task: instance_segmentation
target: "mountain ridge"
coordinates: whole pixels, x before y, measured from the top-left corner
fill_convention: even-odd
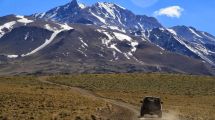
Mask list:
[[[215,75],[215,69],[213,64],[215,53],[213,41],[214,36],[187,26],[186,31],[179,27],[165,28],[154,18],[143,15],[139,16],[134,14],[130,11],[117,5],[108,3],[97,3],[91,6],[87,6],[81,5],[75,0],[67,4],[59,7],[54,8],[44,13],[36,14],[29,16],[21,16],[13,15],[0,17],[0,61],[2,68],[0,71],[1,74],[12,74],[57,73],[91,73],[146,72],[161,72],[191,74],[196,74]],[[204,40],[207,44],[200,43]],[[181,33],[187,33],[189,36],[183,34]],[[141,22],[143,24],[137,24]],[[196,41],[194,38],[198,38]]]
[[[92,24],[101,26],[108,27],[111,29],[113,28],[108,26],[114,26],[121,30],[136,30],[140,29],[144,30],[145,29],[149,29],[158,27],[162,27],[162,26],[155,18],[146,16],[147,15],[136,15],[132,12],[131,11],[120,6],[112,3],[104,2],[98,2],[90,6],[88,6],[84,8],[83,9],[79,7],[79,5],[76,0],[73,0],[73,1],[65,5],[58,7],[56,7],[44,13],[37,14],[31,15],[37,18],[41,18],[47,20],[51,20],[59,22],[74,23]],[[67,7],[72,5],[72,8]],[[61,11],[58,13],[56,12]]]

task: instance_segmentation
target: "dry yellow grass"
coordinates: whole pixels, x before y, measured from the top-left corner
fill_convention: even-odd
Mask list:
[[[84,119],[82,120],[92,119],[95,117],[100,117],[98,110],[106,112],[107,107],[108,104],[100,100],[93,100],[89,98],[81,96],[79,93],[73,92],[68,89],[55,86],[41,83],[33,77],[6,77],[8,78],[2,77],[4,78],[0,78],[0,120],[27,120],[31,119],[40,120],[47,120],[54,119],[52,120],[62,119],[67,120]]]
[[[98,75],[94,74],[95,75],[80,75],[60,76],[50,77],[49,80],[55,82],[72,86],[76,86],[81,87],[93,91],[99,95],[108,98],[115,99],[130,103],[137,106],[141,106],[139,102],[144,96],[160,96],[164,103],[164,109],[166,110],[178,112],[183,120],[215,120],[215,77],[201,76],[175,75],[165,74],[102,74]]]
[[[215,120],[215,77],[199,76],[176,75],[162,74],[89,74],[87,75],[52,76],[48,77],[48,80],[56,83],[79,87],[90,90],[102,97],[120,100],[134,105],[139,107],[140,105],[139,101],[145,96],[160,96],[164,103],[163,108],[168,111],[174,111],[180,113],[182,120]],[[81,119],[85,120],[97,118],[119,120],[123,116],[128,115],[129,117],[129,112],[118,107],[109,104],[99,99],[93,99],[82,95],[69,89],[58,86],[46,84],[39,81],[37,77],[30,77],[32,76],[22,77],[15,76],[13,77],[0,77],[0,119],[7,119],[11,120],[18,119],[34,119],[38,120],[55,119],[66,119],[70,120]]]

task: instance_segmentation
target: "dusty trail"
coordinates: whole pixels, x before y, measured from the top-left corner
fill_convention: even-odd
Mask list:
[[[59,86],[64,88],[68,88],[73,91],[75,91],[81,94],[86,97],[90,97],[92,99],[98,99],[103,100],[107,102],[120,107],[128,110],[132,113],[132,117],[131,115],[132,120],[161,120],[161,119],[151,118],[140,118],[139,108],[133,105],[119,101],[106,98],[99,96],[92,92],[81,88],[76,87],[72,87],[70,86],[57,83],[49,81],[46,80],[47,77],[39,77],[39,79],[38,79],[40,82],[48,84],[53,85]],[[179,120],[174,117],[175,116],[171,117],[168,113],[163,113],[164,115],[164,119],[163,117],[162,120]]]
[[[68,86],[67,85],[63,85],[58,83],[56,83],[49,81],[46,80],[46,77],[40,77],[39,80],[41,82],[48,84],[60,86],[64,88],[69,88],[70,90],[78,92],[84,96],[89,97],[92,99],[98,99],[103,100],[114,105],[124,108],[128,110],[133,114],[132,119],[133,120],[139,120],[139,113],[138,108],[132,105],[122,102],[118,101],[105,98],[102,97],[97,95],[92,92],[81,88]]]

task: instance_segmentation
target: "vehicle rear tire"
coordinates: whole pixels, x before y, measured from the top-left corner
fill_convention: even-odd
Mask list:
[[[144,117],[145,113],[144,109],[142,108],[141,107],[140,116],[143,117]]]

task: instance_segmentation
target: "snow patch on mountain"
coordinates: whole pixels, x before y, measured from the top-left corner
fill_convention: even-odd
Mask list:
[[[191,28],[188,29],[195,35],[200,38],[201,38],[203,37],[199,35],[199,34],[195,32],[196,31]]]
[[[201,52],[205,50],[201,49],[203,48],[197,47],[199,49],[195,49],[197,48],[191,46],[187,44],[182,40],[179,38],[175,36],[173,37],[179,42],[186,47],[191,51],[195,53],[204,60],[213,65],[215,65],[215,63],[212,61],[206,56],[202,53]]]
[[[132,50],[130,51],[134,52],[138,49],[135,47],[139,45],[139,43],[135,41],[133,42],[131,42]]]
[[[39,51],[44,48],[51,43],[54,39],[62,30],[57,30],[59,31],[53,31],[55,32],[51,35],[50,39],[46,39],[45,42],[46,43],[44,43],[40,46],[32,51],[26,54],[23,54],[22,57],[28,56],[33,54]]]
[[[84,4],[80,3],[78,4],[81,9],[87,8],[86,7]]]
[[[123,41],[125,40],[130,42],[131,46],[132,46],[132,50],[130,51],[135,52],[137,50],[136,46],[140,44],[139,43],[135,41],[130,37],[127,35],[121,33],[113,32],[113,33],[116,37],[118,40]]]
[[[102,33],[106,35],[107,37],[108,38],[103,38],[102,40],[102,44],[103,44],[108,48],[113,49],[113,57],[115,58],[110,61],[116,60],[120,59],[116,56],[116,52],[121,53],[119,54],[123,54],[124,57],[129,60],[133,59],[138,62],[142,64],[143,64],[143,62],[139,60],[135,57],[134,57],[133,53],[136,52],[137,48],[137,47],[139,44],[138,42],[134,40],[129,36],[125,34],[116,32],[112,32],[110,33],[104,30],[100,29],[97,30],[97,31]],[[121,51],[117,46],[117,43],[114,43],[115,40],[124,41],[128,41],[130,43],[131,47],[132,47],[130,51],[126,52]]]
[[[18,15],[15,17],[19,19],[18,20],[9,22],[4,24],[1,26],[0,27],[0,38],[4,36],[6,33],[4,30],[6,29],[7,32],[10,32],[13,28],[15,24],[16,26],[17,22],[19,23],[23,23],[25,25],[29,23],[35,22],[32,20],[30,20],[26,18],[23,16]]]
[[[198,50],[202,52],[203,54],[208,55],[209,55],[209,52],[206,47],[201,44],[195,44],[194,47]]]
[[[7,55],[7,57],[11,59],[14,58],[18,58],[18,55]]]
[[[101,22],[105,24],[106,24],[106,20],[92,12],[90,13],[95,17]]]
[[[66,23],[64,24],[57,24],[60,25],[62,29],[66,31],[74,29]]]
[[[54,27],[53,29],[49,24],[47,24],[45,25],[45,29],[46,29],[50,31],[55,31]]]
[[[26,18],[23,16],[17,15],[16,17],[20,19],[16,21],[22,23],[24,23],[26,26],[26,24],[34,22],[33,20],[30,20]]]
[[[34,54],[47,46],[54,40],[57,35],[63,31],[67,31],[73,29],[72,27],[71,27],[67,24],[57,24],[61,26],[61,29],[57,30],[55,30],[52,28],[51,29],[49,25],[45,25],[48,26],[49,31],[50,30],[54,30],[52,35],[51,36],[50,38],[45,40],[45,43],[44,43],[40,46],[32,51],[26,54],[21,55],[22,57],[29,56],[33,54]]]
[[[178,42],[179,40],[181,41],[180,43],[190,50],[192,52],[208,63],[212,65],[215,65],[214,58],[215,60],[215,54],[212,52],[215,52],[214,45],[215,47],[215,38],[214,40],[213,35],[208,34],[208,33],[197,30],[196,29],[192,27],[182,26],[177,26],[170,28],[173,29],[177,34]],[[187,55],[186,52],[185,55]]]
[[[29,32],[27,32],[27,34],[25,36],[24,40],[27,40],[29,36]]]
[[[131,41],[133,39],[127,35],[121,33],[113,32],[113,33],[116,37],[117,39],[123,41],[124,40]]]
[[[144,30],[144,28],[142,24],[138,23],[139,27],[140,25],[141,30]]]
[[[207,35],[206,34],[205,32],[201,32],[203,35],[213,41],[215,41],[215,38],[213,38]]]
[[[116,60],[116,53],[117,52],[122,54],[124,53],[116,47],[117,44],[116,43],[112,43],[112,42],[115,38],[115,36],[110,34],[111,33],[104,31],[106,30],[99,30],[101,29],[97,30],[97,31],[102,33],[107,36],[107,38],[103,38],[102,40],[102,44],[104,44],[107,48],[114,49],[112,50],[116,51],[116,52],[113,52],[114,59]]]
[[[39,13],[35,14],[36,19],[37,18],[41,18],[40,19],[44,17],[46,14],[46,12],[42,12],[44,13]]]
[[[16,23],[16,21],[14,21],[6,23],[1,26],[0,27],[0,38],[4,36],[6,32],[3,30],[6,29],[10,31],[14,28],[13,27]]]
[[[115,5],[124,10],[125,10],[127,9],[117,4]]]
[[[122,29],[118,28],[120,27],[114,26],[100,26],[104,28],[110,28],[108,29],[119,31],[125,33],[126,33],[126,30]]]
[[[112,51],[113,53],[114,60],[118,60],[120,58],[116,55],[116,51]],[[113,61],[112,59],[111,61]]]
[[[102,39],[102,44],[106,44],[104,45],[109,46],[109,44],[114,38],[107,32],[102,31],[100,32],[104,34],[109,38],[107,39]]]
[[[84,39],[80,37],[79,38],[84,48],[89,46],[88,45],[88,44],[82,40]]]
[[[111,48],[115,50],[120,53],[121,53],[123,52],[116,47],[117,44],[115,43],[113,44],[111,44],[109,48]]]
[[[48,18],[52,19],[50,18],[55,18],[55,17],[58,13],[58,11],[60,8],[61,7],[57,7],[57,9],[56,7],[53,13],[54,14],[50,14],[49,13]]]
[[[165,32],[166,29],[164,28],[159,28],[160,31]]]
[[[87,54],[86,53],[79,49],[77,49],[77,51],[84,55],[86,58],[87,56]]]
[[[98,7],[102,10],[103,9],[107,12],[106,17],[112,18],[111,17],[114,19],[116,19],[115,10],[114,12],[115,8],[114,4],[103,2],[105,3],[101,2],[98,2]]]
[[[128,54],[129,53],[123,53],[125,57],[129,60],[131,59]]]
[[[167,29],[169,32],[177,36],[177,32],[172,29]]]

